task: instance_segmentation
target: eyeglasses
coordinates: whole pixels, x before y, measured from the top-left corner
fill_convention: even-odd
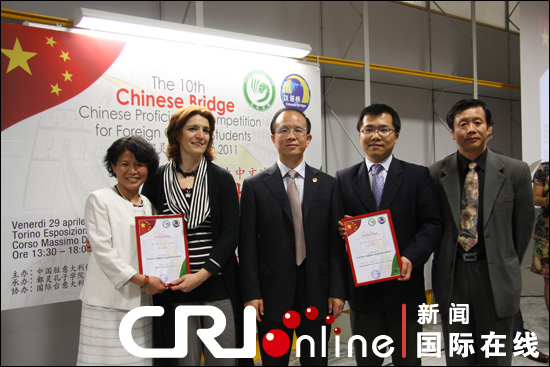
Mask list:
[[[296,137],[300,137],[306,134],[307,134],[307,129],[303,127],[298,126],[292,128],[284,126],[280,128],[275,132],[283,136],[287,136],[292,130],[292,132]]]
[[[366,135],[373,135],[376,131],[381,136],[386,137],[390,135],[391,133],[395,131],[396,130],[388,127],[384,127],[376,129],[368,127],[366,127],[362,129],[361,128],[360,132]]]

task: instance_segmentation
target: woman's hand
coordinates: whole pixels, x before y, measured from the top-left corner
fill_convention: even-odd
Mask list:
[[[168,288],[166,284],[159,278],[154,276],[148,276],[148,282],[147,280],[147,276],[137,273],[129,281],[139,286],[143,290],[149,295],[154,295],[162,292]],[[145,285],[145,288],[142,287]]]
[[[147,284],[144,290],[145,290],[148,295],[153,295],[164,292],[168,287],[167,286],[160,278],[154,276],[150,276]]]
[[[169,288],[173,291],[179,290],[186,293],[190,292],[195,289],[211,276],[211,273],[203,268],[197,272],[192,274],[187,274],[174,281],[171,282],[172,286]]]

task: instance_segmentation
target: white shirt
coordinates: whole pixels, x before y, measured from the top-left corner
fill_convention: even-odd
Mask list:
[[[305,161],[303,161],[293,170],[298,173],[295,176],[295,182],[299,192],[300,196],[301,203],[303,203],[305,171],[306,165]],[[277,164],[283,179],[284,186],[286,191],[288,190],[288,184],[291,178],[286,174],[292,169],[284,165],[278,158]]]
[[[384,169],[380,171],[379,176],[383,179],[384,185],[386,180],[387,174],[393,158],[393,155],[391,155],[383,161],[378,163],[376,163],[382,165]],[[367,169],[369,173],[369,180],[372,188],[372,174],[373,174],[370,169],[375,163],[369,161],[368,158],[365,158],[365,161]]]

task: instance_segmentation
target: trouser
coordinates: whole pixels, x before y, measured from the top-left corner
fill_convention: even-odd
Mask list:
[[[264,350],[262,341],[264,337],[270,330],[277,329],[284,331],[288,336],[291,343],[295,331],[298,338],[303,335],[309,336],[314,340],[313,357],[310,356],[311,350],[310,342],[305,340],[300,343],[300,364],[303,366],[326,366],[328,359],[322,356],[322,348],[323,340],[325,340],[325,351],[328,356],[328,342],[330,335],[330,325],[326,324],[324,318],[318,317],[314,320],[309,320],[305,315],[305,311],[308,307],[313,306],[317,307],[321,313],[320,307],[328,307],[328,298],[326,304],[320,305],[311,305],[307,303],[306,272],[305,261],[298,269],[293,308],[292,309],[300,314],[301,320],[299,326],[295,329],[288,329],[281,320],[275,321],[262,318],[262,322],[257,322],[258,330],[258,336],[262,361],[262,366],[280,366],[289,365],[290,349],[283,355],[279,357],[272,357]],[[325,337],[322,336],[322,326],[325,325]]]
[[[422,331],[422,327],[417,321],[417,315],[413,313],[409,313],[406,318],[405,347],[406,355],[403,356],[402,318],[401,314],[389,312],[381,303],[376,309],[365,313],[356,311],[351,309],[350,316],[352,335],[360,335],[364,337],[367,343],[366,350],[366,356],[363,356],[361,343],[358,341],[354,341],[354,348],[355,358],[358,366],[364,365],[369,366],[381,366],[385,358],[376,356],[372,349],[373,342],[375,338],[381,335],[389,336],[393,341],[390,347],[394,348],[392,355],[391,354],[393,364],[397,366],[421,366],[421,359],[417,357],[417,334]]]
[[[469,365],[489,365],[494,366],[511,365],[513,350],[513,336],[512,338],[514,316],[499,319],[496,315],[492,291],[489,279],[488,268],[486,260],[467,262],[457,259],[456,263],[453,288],[450,296],[451,307],[458,310],[465,307],[459,305],[468,305],[468,312],[464,316],[468,317],[468,323],[453,321],[457,317],[452,317],[450,310],[440,310],[442,318],[442,323],[446,348],[446,358],[448,366]],[[472,349],[468,351],[468,355],[457,353],[461,343],[451,343],[449,333],[468,333],[472,335],[463,339],[472,339]],[[488,337],[492,332],[497,336],[502,336],[506,339],[493,340],[492,345],[485,346],[488,339],[481,336]],[[493,355],[498,353],[505,354],[501,356]],[[490,354],[486,355],[485,348]]]
[[[177,360],[177,366],[200,366],[201,362],[201,350],[204,355],[205,366],[235,366],[237,361],[235,358],[215,358],[208,349],[202,343],[197,334],[197,329],[206,329],[211,328],[214,324],[214,320],[208,316],[190,316],[188,322],[188,352],[186,356]],[[194,302],[178,304],[174,304],[174,308],[181,305],[208,305],[215,306],[223,312],[226,318],[226,326],[224,331],[215,339],[222,348],[236,348],[236,336],[233,310],[229,299],[217,301]]]

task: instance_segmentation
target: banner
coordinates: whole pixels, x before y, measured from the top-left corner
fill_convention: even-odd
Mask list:
[[[113,36],[98,32],[76,32],[3,23],[1,27],[2,169],[2,310],[78,299],[89,257],[85,250],[84,202],[91,191],[115,184],[102,163],[106,150],[117,138],[138,134],[155,145],[163,165],[167,160],[165,155],[166,139],[164,133],[171,115],[179,108],[192,104],[208,107],[216,117],[214,147],[218,154],[213,162],[228,170],[234,176],[239,193],[243,180],[276,163],[278,154],[271,141],[269,125],[274,113],[285,106],[300,108],[311,120],[313,138],[304,156],[310,165],[320,168],[322,163],[322,147],[320,73],[316,65],[298,60],[145,38]]]

